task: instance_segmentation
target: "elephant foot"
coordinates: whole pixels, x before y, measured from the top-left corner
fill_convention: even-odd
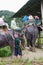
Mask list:
[[[32,47],[30,45],[29,47],[29,51],[32,51]]]
[[[32,47],[32,52],[36,52],[35,47]]]
[[[33,52],[36,52],[35,47],[33,47],[29,46],[29,50]]]

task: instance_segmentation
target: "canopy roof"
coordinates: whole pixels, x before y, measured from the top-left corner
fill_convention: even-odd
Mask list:
[[[37,15],[41,17],[41,0],[29,0],[18,12],[13,15],[13,17],[19,17],[30,14],[35,15]]]

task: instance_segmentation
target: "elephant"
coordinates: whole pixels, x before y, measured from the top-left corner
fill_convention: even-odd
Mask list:
[[[5,47],[9,45],[10,46],[12,55],[13,55],[14,51],[14,40],[10,34],[8,33],[6,34],[2,32],[1,34],[0,32],[0,48],[1,48]]]
[[[31,48],[29,49],[33,50],[31,51],[35,50],[35,42],[38,37],[38,33],[39,33],[37,26],[33,25],[30,25],[30,26],[26,28],[25,34],[27,41],[27,46]]]

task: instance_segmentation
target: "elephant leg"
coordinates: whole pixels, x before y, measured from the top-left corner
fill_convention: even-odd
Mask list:
[[[35,47],[33,43],[32,50],[34,53],[35,51]]]
[[[32,51],[35,52],[35,37],[32,41]]]
[[[29,47],[29,39],[27,39],[27,47]]]
[[[30,38],[29,43],[29,50],[32,51],[32,46],[33,48],[32,44],[32,40]]]
[[[35,38],[32,34],[31,37],[29,40],[29,45],[30,51],[35,51]]]
[[[14,55],[14,47],[11,46],[10,49],[11,47],[11,59]]]
[[[27,39],[27,47],[29,47],[30,52],[32,48],[31,45],[31,40],[29,39]]]

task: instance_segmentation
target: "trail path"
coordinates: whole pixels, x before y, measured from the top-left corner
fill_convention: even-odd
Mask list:
[[[36,52],[28,51],[27,49],[23,51],[23,60],[24,58],[27,59],[27,57],[30,61],[34,59],[43,58],[43,50],[41,49],[36,49]]]
[[[43,50],[41,49],[37,49],[36,47],[36,52],[33,52],[26,49],[23,51],[23,54],[22,59],[29,59],[30,61],[34,59],[43,58]],[[7,61],[9,61],[11,58],[9,57],[0,57],[0,62],[3,58],[4,59]],[[12,58],[12,59],[13,59],[14,58]]]
[[[4,65],[23,65],[25,60],[28,59],[30,60],[28,61],[33,61],[34,59],[43,58],[43,50],[41,49],[37,49],[36,47],[36,52],[34,52],[27,50],[28,49],[23,50],[23,53],[22,58],[23,62],[19,64],[19,63],[15,63],[14,60],[16,58],[12,57],[14,58],[8,57],[0,57],[0,62],[2,62],[2,64],[5,63]],[[34,65],[38,65],[37,64],[37,62],[35,62],[35,64],[34,63],[34,62],[31,63]],[[43,64],[42,62],[41,64],[38,64],[41,65],[42,64],[43,65]],[[20,62],[20,60],[18,61]]]

